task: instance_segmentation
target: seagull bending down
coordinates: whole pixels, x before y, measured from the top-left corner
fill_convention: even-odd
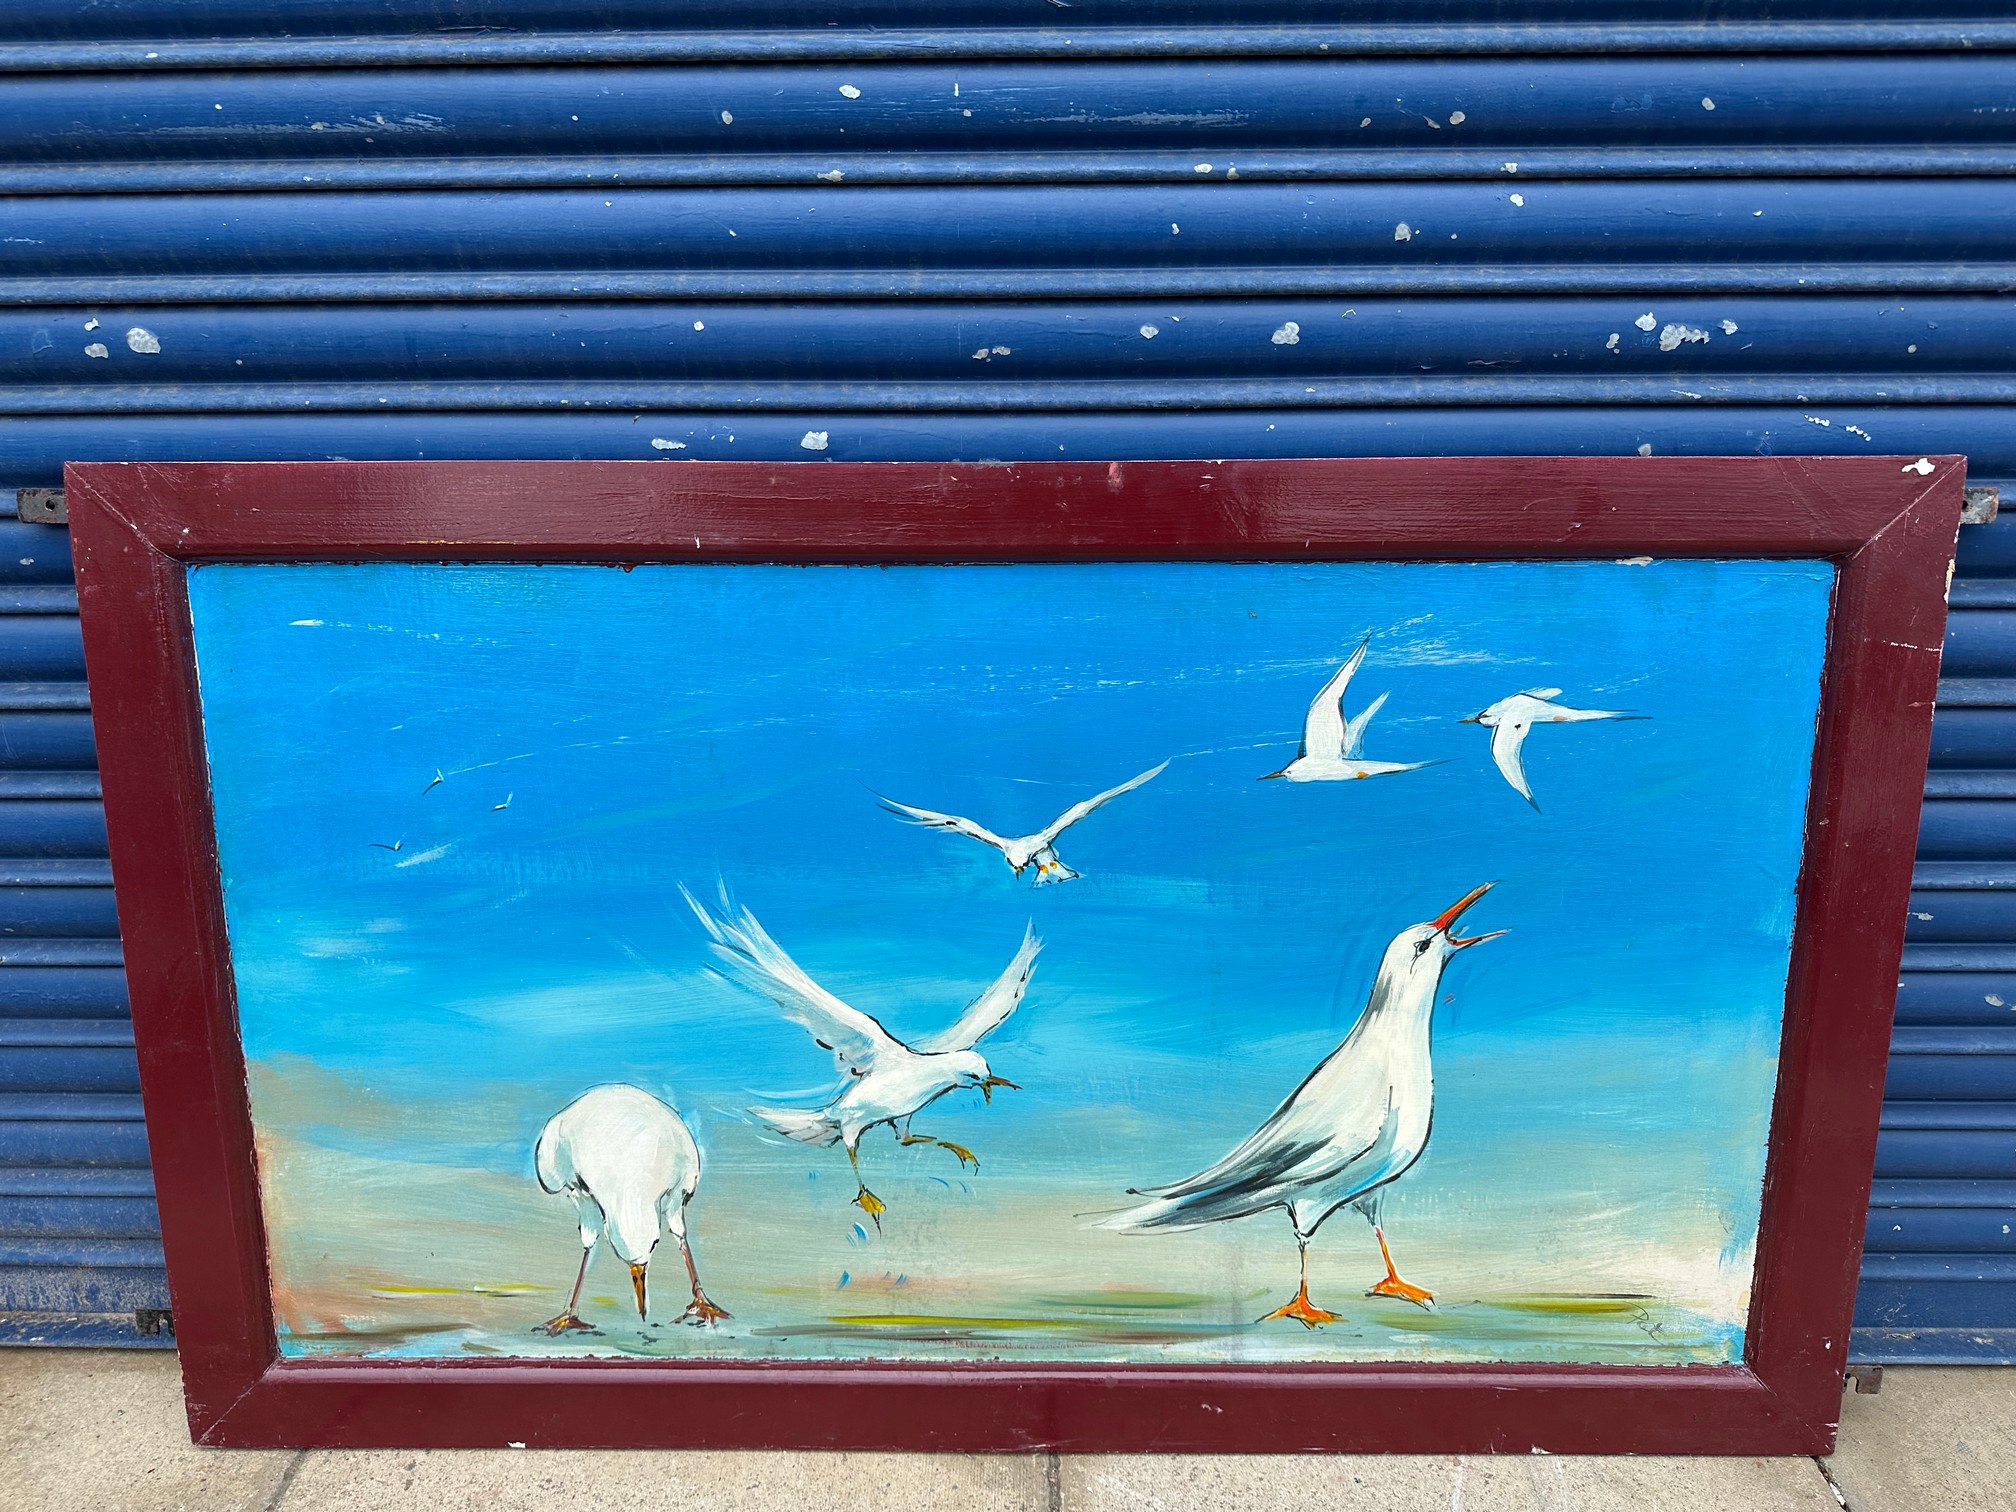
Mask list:
[[[1346,721],[1341,704],[1351,678],[1364,659],[1370,642],[1367,636],[1318,693],[1306,712],[1301,748],[1296,758],[1281,770],[1267,774],[1258,780],[1281,779],[1293,782],[1350,780],[1417,770],[1436,762],[1402,763],[1364,760],[1361,753],[1366,727],[1389,695],[1381,693],[1359,715]]]
[[[1339,1208],[1353,1205],[1373,1226],[1387,1274],[1366,1295],[1402,1299],[1430,1309],[1433,1294],[1400,1278],[1383,1234],[1379,1209],[1384,1190],[1413,1166],[1426,1147],[1432,1119],[1431,1019],[1445,963],[1457,952],[1504,932],[1459,937],[1455,923],[1494,883],[1476,888],[1432,921],[1407,927],[1394,937],[1383,956],[1367,1007],[1342,1042],[1249,1138],[1212,1166],[1174,1185],[1134,1192],[1150,1200],[1101,1220],[1097,1226],[1127,1232],[1182,1231],[1280,1208],[1290,1217],[1300,1252],[1300,1282],[1294,1298],[1259,1321],[1290,1317],[1312,1329],[1342,1316],[1314,1306],[1308,1296],[1307,1247],[1320,1225]]]
[[[966,1146],[912,1131],[913,1116],[948,1091],[977,1087],[990,1103],[992,1089],[1017,1085],[995,1075],[974,1046],[1013,1014],[1024,994],[1042,943],[1028,930],[1006,969],[950,1027],[905,1045],[874,1019],[821,988],[781,949],[749,911],[733,907],[724,895],[718,914],[682,888],[730,979],[775,1001],[788,1017],[810,1031],[818,1044],[833,1051],[846,1080],[838,1092],[818,1110],[753,1108],[749,1111],[786,1137],[815,1146],[843,1143],[858,1182],[855,1203],[879,1225],[886,1205],[864,1185],[858,1162],[858,1144],[865,1131],[889,1124],[902,1145],[936,1144],[977,1169],[980,1162]]]
[[[1522,750],[1525,739],[1535,724],[1608,720],[1630,720],[1648,717],[1625,711],[1573,708],[1552,702],[1563,691],[1559,688],[1536,688],[1507,697],[1460,722],[1480,724],[1492,730],[1491,751],[1495,764],[1510,785],[1535,808],[1539,808],[1523,771]]]
[[[905,805],[886,798],[879,799],[887,809],[921,826],[947,830],[972,838],[999,850],[1017,877],[1033,863],[1037,870],[1035,885],[1067,881],[1082,875],[1060,862],[1053,845],[1063,832],[1109,801],[1144,784],[1160,774],[1169,764],[1166,760],[1154,768],[1070,807],[1038,833],[1014,838],[1000,836],[967,818]]]
[[[591,1258],[604,1238],[628,1266],[640,1320],[648,1321],[646,1282],[649,1259],[663,1231],[675,1237],[691,1284],[692,1298],[678,1321],[707,1325],[730,1316],[707,1298],[701,1285],[686,1230],[686,1210],[702,1175],[699,1149],[683,1120],[669,1104],[633,1085],[611,1084],[591,1089],[556,1113],[541,1130],[535,1149],[535,1171],[543,1191],[570,1196],[577,1209],[583,1255],[567,1308],[540,1328],[550,1336],[592,1328],[577,1315],[581,1290]]]

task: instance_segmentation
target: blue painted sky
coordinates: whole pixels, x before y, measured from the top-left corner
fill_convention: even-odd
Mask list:
[[[988,1047],[998,1069],[1027,1087],[988,1110],[1002,1138],[1089,1107],[1148,1106],[1171,1085],[1194,1089],[1179,1121],[1216,1154],[1349,1028],[1385,940],[1487,879],[1501,884],[1471,919],[1511,934],[1453,963],[1437,1056],[1469,1056],[1515,1088],[1529,1047],[1614,1039],[1621,1069],[1598,1093],[1640,1128],[1687,1134],[1727,1111],[1667,1085],[1661,1046],[1734,1061],[1775,1047],[1831,572],[1821,563],[1651,564],[1309,565],[1160,564],[974,568],[213,566],[192,570],[192,605],[245,1043],[252,1058],[306,1057],[396,1097],[446,1097],[495,1083],[525,1088],[526,1129],[585,1084],[624,1078],[671,1090],[710,1132],[751,1096],[822,1090],[830,1061],[764,1003],[716,982],[676,886],[727,883],[814,976],[900,1033],[943,1023],[1005,964],[1028,920],[1048,942],[1024,1010]],[[1299,785],[1254,780],[1293,756],[1308,699],[1365,633],[1374,639],[1347,708],[1390,690],[1365,753],[1444,765],[1379,781]],[[1059,849],[1083,880],[1032,890],[978,843],[902,824],[877,807],[876,791],[1016,833],[1168,757],[1168,771],[1068,832]],[[1537,729],[1526,748],[1538,814],[1499,778],[1483,730],[1457,722],[1500,696],[1555,685],[1569,704],[1635,709],[1649,719]],[[1514,1099],[1485,1120],[1510,1136],[1534,1120]],[[497,1147],[473,1157],[515,1171],[524,1149]],[[1738,1141],[1761,1139],[1761,1107]]]

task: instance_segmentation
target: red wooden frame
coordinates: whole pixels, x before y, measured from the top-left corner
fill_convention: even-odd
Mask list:
[[[66,480],[111,847],[190,1423],[196,1440],[216,1446],[651,1446],[994,1450],[1824,1453],[1831,1448],[1844,1367],[1964,471],[1962,458],[1397,459],[1080,464],[398,463],[71,465]],[[1737,1366],[1155,1365],[281,1360],[277,1353],[192,658],[185,564],[209,561],[955,561],[1606,558],[1638,555],[1824,557],[1838,570],[1746,1358]]]

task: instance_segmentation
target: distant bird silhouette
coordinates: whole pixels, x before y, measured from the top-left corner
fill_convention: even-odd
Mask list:
[[[722,898],[720,913],[710,909],[683,889],[729,979],[776,1002],[788,1017],[810,1031],[818,1044],[833,1051],[846,1079],[837,1093],[818,1110],[751,1108],[751,1112],[785,1137],[815,1146],[843,1143],[857,1180],[856,1204],[879,1225],[886,1205],[864,1185],[858,1161],[858,1143],[867,1130],[888,1123],[903,1145],[936,1144],[977,1169],[979,1161],[967,1147],[911,1131],[913,1115],[948,1092],[977,1087],[991,1103],[991,1089],[1017,1085],[996,1075],[973,1046],[1007,1020],[1022,999],[1042,943],[1029,930],[1005,971],[947,1028],[907,1045],[887,1032],[877,1020],[848,1005],[816,983],[771,938],[752,914]]]
[[[1460,722],[1480,724],[1492,729],[1491,750],[1494,761],[1509,784],[1535,808],[1539,808],[1523,771],[1522,750],[1525,739],[1535,724],[1612,720],[1633,720],[1648,717],[1625,711],[1571,708],[1550,701],[1562,694],[1560,688],[1537,688],[1504,698]]]
[[[691,1284],[691,1300],[677,1321],[708,1325],[731,1316],[705,1297],[687,1234],[686,1209],[699,1184],[702,1167],[698,1148],[681,1116],[664,1101],[632,1085],[610,1084],[592,1089],[560,1110],[543,1127],[535,1148],[535,1171],[543,1191],[570,1196],[577,1210],[583,1255],[566,1309],[539,1329],[551,1337],[592,1328],[577,1315],[581,1289],[592,1257],[604,1238],[628,1267],[639,1317],[648,1323],[647,1266],[663,1231],[675,1237]]]
[[[1135,1191],[1150,1200],[1100,1220],[1097,1226],[1129,1232],[1180,1231],[1282,1208],[1291,1219],[1300,1255],[1300,1281],[1294,1298],[1259,1321],[1290,1317],[1312,1329],[1342,1316],[1312,1305],[1308,1295],[1307,1245],[1325,1219],[1344,1205],[1354,1206],[1372,1223],[1387,1274],[1366,1293],[1432,1307],[1433,1294],[1399,1277],[1379,1219],[1383,1192],[1417,1162],[1429,1138],[1433,1099],[1430,1023],[1445,963],[1457,952],[1504,932],[1461,937],[1455,933],[1456,920],[1494,885],[1487,882],[1432,920],[1400,931],[1385,950],[1367,1006],[1338,1048],[1315,1069],[1255,1132],[1216,1164],[1169,1186]]]
[[[1020,837],[1003,837],[967,818],[902,804],[886,798],[879,799],[887,809],[921,826],[947,830],[981,841],[999,851],[1018,877],[1033,863],[1037,870],[1035,885],[1068,881],[1082,875],[1062,863],[1054,848],[1056,840],[1068,829],[1114,798],[1143,785],[1161,773],[1170,764],[1166,761],[1121,784],[1071,806],[1041,831]]]
[[[397,842],[389,844],[378,842],[368,842],[370,848],[380,848],[397,853],[403,849],[403,839]]]
[[[422,791],[421,796],[425,796],[446,780],[442,770],[437,769],[433,779]]]
[[[1302,742],[1297,757],[1281,770],[1264,775],[1260,780],[1283,779],[1292,782],[1349,780],[1395,774],[1438,764],[1432,761],[1402,763],[1364,760],[1361,755],[1366,727],[1389,696],[1382,692],[1359,714],[1347,721],[1341,706],[1348,684],[1366,656],[1370,637],[1366,638],[1324,685],[1306,711]]]

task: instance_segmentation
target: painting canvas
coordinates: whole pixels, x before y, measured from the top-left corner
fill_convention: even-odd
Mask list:
[[[1825,559],[1556,561],[1158,562],[912,566],[207,563],[186,569],[201,707],[280,1351],[287,1357],[589,1357],[754,1360],[1723,1363],[1743,1358],[1834,569]]]

